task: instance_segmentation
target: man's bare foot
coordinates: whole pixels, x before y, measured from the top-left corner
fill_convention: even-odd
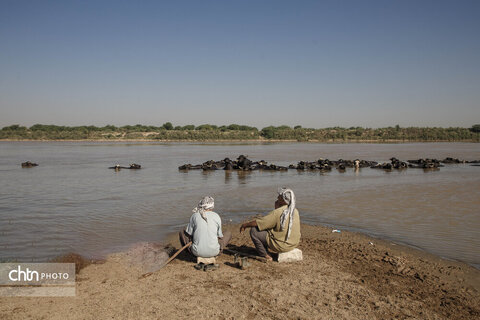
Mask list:
[[[265,255],[266,260],[270,262],[271,261],[273,261],[273,258],[271,256],[267,254],[266,257]]]

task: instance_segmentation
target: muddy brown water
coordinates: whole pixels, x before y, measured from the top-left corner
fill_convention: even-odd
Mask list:
[[[216,211],[220,213],[225,223],[237,223],[252,215],[267,212],[273,207],[276,189],[281,186],[291,187],[296,193],[302,222],[332,226],[337,229],[361,231],[374,236],[413,246],[446,258],[467,262],[479,268],[480,262],[480,168],[466,164],[448,165],[438,171],[411,169],[390,172],[366,168],[355,171],[349,168],[343,174],[336,170],[326,173],[290,170],[286,172],[255,171],[251,172],[199,171],[181,172],[176,168],[183,163],[196,163],[244,154],[255,160],[264,160],[282,165],[321,158],[336,159],[360,159],[386,161],[393,156],[403,160],[428,157],[442,159],[449,156],[469,160],[480,159],[480,144],[468,143],[354,144],[275,143],[271,144],[247,143],[150,143],[68,142],[0,142],[0,261],[42,261],[71,251],[99,259],[112,251],[124,250],[133,244],[143,241],[162,242],[169,233],[185,225],[193,208],[203,195],[212,195],[216,201]],[[116,164],[127,165],[134,162],[141,164],[143,169],[114,171],[106,168]],[[34,168],[21,168],[20,163],[29,160],[40,164]]]

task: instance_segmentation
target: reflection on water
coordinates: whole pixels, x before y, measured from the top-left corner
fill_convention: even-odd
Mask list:
[[[251,174],[254,172],[250,171],[237,171],[236,173],[237,175],[239,185],[240,184],[246,184],[251,176]]]
[[[362,159],[385,162],[393,156],[402,160],[424,158],[444,158],[450,156],[471,160],[480,158],[479,144],[456,143],[400,144],[193,144],[118,143],[0,142],[0,260],[41,260],[70,251],[98,257],[115,250],[121,250],[138,241],[161,241],[167,233],[177,230],[187,222],[193,208],[201,197],[208,194],[215,197],[217,210],[226,222],[238,222],[253,214],[264,213],[272,209],[277,187],[288,186],[294,189],[303,222],[333,225],[337,228],[360,230],[371,234],[416,246],[442,256],[480,265],[480,213],[480,167],[472,167],[467,164],[449,165],[438,171],[418,169],[388,171],[365,168],[326,172],[289,170],[285,172],[259,171],[252,172],[224,171],[178,171],[178,166],[185,163],[199,163],[212,159],[235,158],[241,154],[248,154],[250,158],[282,165],[321,158],[336,159]],[[142,170],[121,170],[117,172],[107,168],[118,163],[124,166],[134,162],[142,165]],[[20,163],[29,160],[39,163],[39,167],[22,169]]]
[[[225,173],[225,184],[227,184],[231,183],[232,177],[232,171],[226,170]]]

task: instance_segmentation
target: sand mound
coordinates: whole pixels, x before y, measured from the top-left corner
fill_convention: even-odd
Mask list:
[[[145,242],[141,242],[133,245],[130,249],[125,252],[120,254],[130,266],[139,269],[142,273],[153,272],[163,267],[168,259],[173,249],[172,247],[166,246],[156,243]]]

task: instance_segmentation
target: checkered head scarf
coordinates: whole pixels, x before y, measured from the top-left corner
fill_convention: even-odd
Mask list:
[[[195,212],[193,213],[199,212],[204,220],[207,221],[207,217],[205,211],[210,210],[214,208],[214,198],[209,196],[205,196],[192,211]]]
[[[288,216],[289,218],[287,235],[286,236],[286,240],[288,240],[291,232],[291,228],[293,223],[294,212],[296,204],[296,201],[295,196],[292,190],[284,187],[279,189],[278,190],[278,196],[282,196],[283,200],[287,203],[287,207],[282,213],[280,217],[281,229],[282,230],[284,230],[287,219]]]

